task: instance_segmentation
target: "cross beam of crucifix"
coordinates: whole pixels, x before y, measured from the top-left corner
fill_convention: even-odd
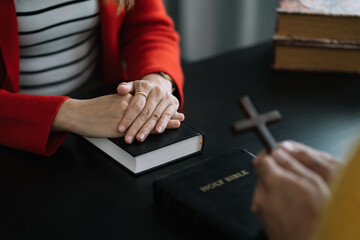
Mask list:
[[[262,141],[266,148],[269,153],[276,147],[277,143],[271,133],[268,129],[266,125],[268,123],[272,123],[281,120],[281,114],[276,110],[263,114],[259,115],[257,111],[250,100],[248,96],[243,96],[239,102],[246,115],[250,118],[248,119],[238,121],[233,124],[234,131],[237,133],[243,132],[251,129],[255,129],[258,135]]]

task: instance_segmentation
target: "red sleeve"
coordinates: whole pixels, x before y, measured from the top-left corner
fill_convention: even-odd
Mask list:
[[[53,120],[60,106],[67,97],[50,97],[26,95],[17,93],[19,88],[19,49],[18,32],[15,8],[13,0],[0,0],[0,74],[0,145],[6,146],[48,156],[54,152],[66,138],[67,134],[63,133],[51,134],[50,131]]]
[[[123,26],[120,33],[121,45],[123,49],[126,66],[126,70],[129,80],[137,80],[148,74],[158,72],[164,72],[170,75],[174,80],[177,86],[180,103],[182,106],[183,100],[183,75],[181,67],[180,58],[179,35],[175,30],[173,22],[167,14],[162,0],[136,0],[134,8],[126,13]]]
[[[37,96],[13,93],[0,89],[0,145],[2,145],[39,154],[48,156],[52,154],[61,144],[65,139],[68,133],[50,133],[52,122],[60,106],[68,97],[41,96]]]

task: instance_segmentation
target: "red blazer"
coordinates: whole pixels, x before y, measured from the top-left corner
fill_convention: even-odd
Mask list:
[[[179,35],[175,32],[172,20],[167,15],[162,0],[137,0],[133,9],[127,12],[123,11],[116,17],[116,5],[111,1],[107,5],[100,0],[100,11],[102,44],[102,58],[101,62],[104,80],[108,83],[140,79],[145,75],[156,72],[166,72],[173,78],[179,90],[180,102],[183,102],[183,76],[180,64]],[[13,0],[0,0],[0,145],[11,147],[43,155],[50,155],[61,145],[68,133],[50,133],[52,122],[60,106],[68,98],[61,96],[38,96],[19,94],[19,46],[17,22],[15,8]],[[122,69],[122,60],[126,60],[126,69]]]

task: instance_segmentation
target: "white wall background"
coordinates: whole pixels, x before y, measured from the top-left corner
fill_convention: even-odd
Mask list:
[[[169,14],[174,18],[177,28],[182,38],[182,52],[184,57],[190,60],[197,60],[213,56],[237,48],[253,45],[263,41],[270,40],[275,29],[276,18],[276,14],[275,10],[278,5],[278,0],[164,0],[167,6]]]

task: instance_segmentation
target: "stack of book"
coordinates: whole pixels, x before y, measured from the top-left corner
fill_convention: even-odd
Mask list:
[[[275,56],[274,69],[329,72],[337,72],[360,73],[360,0],[281,0],[280,7],[277,11],[278,15],[278,19],[276,32],[274,36],[275,48]]]

